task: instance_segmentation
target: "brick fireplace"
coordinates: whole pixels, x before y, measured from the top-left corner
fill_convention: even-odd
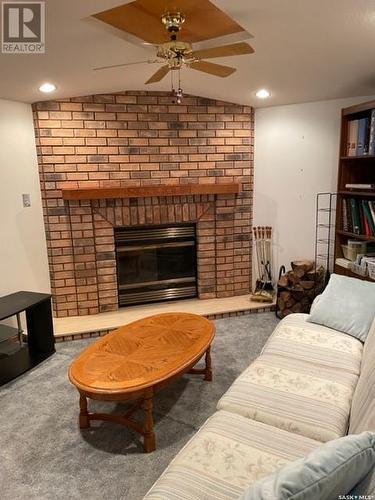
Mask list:
[[[92,314],[118,309],[118,299],[115,248],[115,228],[189,223],[196,224],[198,296],[202,299],[247,294],[251,288],[251,236],[253,180],[253,110],[249,107],[188,95],[182,105],[175,105],[170,93],[152,92],[123,92],[36,103],[33,107],[52,290],[55,315],[59,317]],[[93,197],[89,199],[66,196],[68,190],[135,188],[150,188],[144,196],[116,195]],[[239,183],[239,193],[221,193],[208,189],[206,194],[189,190],[189,186],[209,186]],[[173,186],[181,186],[179,195],[172,190]]]

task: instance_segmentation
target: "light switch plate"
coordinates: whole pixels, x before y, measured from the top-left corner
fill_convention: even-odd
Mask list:
[[[28,208],[26,207],[31,207],[31,201],[30,194],[22,194],[23,203],[23,207]]]

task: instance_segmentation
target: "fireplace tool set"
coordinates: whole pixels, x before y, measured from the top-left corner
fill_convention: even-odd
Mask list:
[[[257,269],[258,276],[257,277],[255,289],[251,297],[253,300],[265,302],[272,302],[274,297],[275,291],[272,281],[272,227],[268,226],[257,226],[253,228],[253,234],[256,253]]]

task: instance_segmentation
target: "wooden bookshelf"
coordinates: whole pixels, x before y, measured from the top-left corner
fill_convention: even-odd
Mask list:
[[[335,259],[343,257],[341,245],[347,243],[348,239],[354,239],[364,241],[375,242],[375,236],[370,236],[363,234],[357,234],[343,230],[343,200],[352,198],[374,200],[375,196],[375,191],[365,191],[349,190],[344,186],[348,183],[375,184],[375,155],[351,156],[347,156],[348,128],[348,123],[350,120],[371,117],[371,110],[375,108],[375,100],[363,103],[342,110],[340,147],[338,171],[337,205],[336,216],[335,247]],[[368,277],[364,277],[349,270],[335,264],[335,272],[339,274],[355,277],[369,281],[374,281]]]

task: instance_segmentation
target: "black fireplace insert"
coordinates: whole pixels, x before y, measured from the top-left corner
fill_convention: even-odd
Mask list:
[[[195,225],[186,225],[182,225],[127,228],[115,228],[115,235],[119,300],[119,306],[123,306],[175,299],[191,298],[197,296],[197,286],[196,229]]]

